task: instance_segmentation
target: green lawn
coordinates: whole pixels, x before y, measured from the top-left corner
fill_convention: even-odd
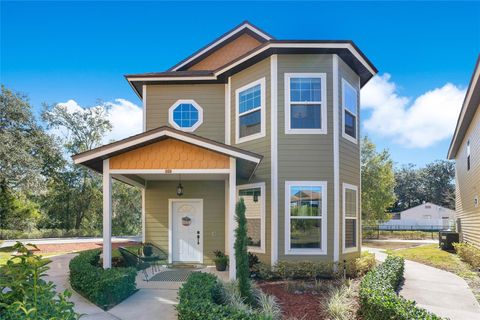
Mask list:
[[[424,245],[416,247],[396,250],[387,250],[387,253],[394,255],[403,257],[408,260],[414,261],[440,269],[451,272],[465,279],[478,301],[480,302],[480,278],[479,273],[474,271],[471,266],[461,260],[456,254],[447,252],[442,250],[435,243],[430,245]]]

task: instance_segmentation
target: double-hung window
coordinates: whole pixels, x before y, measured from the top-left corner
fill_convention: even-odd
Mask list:
[[[285,254],[310,255],[321,255],[327,253],[327,182],[323,181],[286,181],[285,188]]]
[[[327,134],[326,89],[326,73],[285,73],[285,133],[290,134]]]
[[[237,114],[236,121],[236,142],[239,143],[259,138],[265,136],[265,77],[236,90],[236,110]]]
[[[352,142],[357,143],[358,130],[358,122],[357,118],[358,110],[358,91],[349,83],[344,79],[342,79],[342,89],[343,95],[342,99],[343,119],[343,129],[342,136],[348,140]]]
[[[343,246],[343,252],[349,252],[356,251],[358,247],[358,187],[356,186],[344,183],[343,186]]]
[[[238,200],[243,197],[246,208],[245,214],[247,221],[247,225],[248,249],[250,252],[265,253],[265,182],[257,183],[245,185],[237,186],[238,195]]]

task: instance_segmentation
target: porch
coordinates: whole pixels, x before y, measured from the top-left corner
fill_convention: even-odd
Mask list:
[[[81,164],[103,174],[103,268],[111,268],[112,178],[142,189],[142,241],[154,243],[168,253],[168,263],[198,264],[208,266],[213,264],[213,250],[233,252],[235,221],[235,209],[237,180],[249,180],[263,157],[262,156],[237,148],[167,127],[162,127],[73,156],[75,164]],[[235,256],[230,254],[229,279],[235,279]]]

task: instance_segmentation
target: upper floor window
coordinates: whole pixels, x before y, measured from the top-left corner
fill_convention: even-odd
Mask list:
[[[236,120],[236,142],[239,143],[251,140],[265,136],[265,77],[236,90],[236,111],[237,115]]]
[[[467,170],[470,170],[470,164],[471,166],[470,161],[470,140],[468,140],[467,143]]]
[[[327,198],[327,182],[323,181],[285,181],[285,210],[286,214],[285,221],[285,254],[305,254],[310,255],[323,254],[327,254]]]
[[[169,112],[169,123],[175,128],[184,131],[191,132],[197,129],[203,122],[203,109],[193,100],[179,100],[170,107]]]
[[[343,119],[343,129],[342,136],[348,140],[357,143],[358,129],[357,121],[358,103],[358,93],[356,89],[349,83],[346,80],[342,79],[342,89],[343,95],[342,99]]]
[[[285,73],[285,133],[290,134],[327,134],[326,91],[326,73]]]

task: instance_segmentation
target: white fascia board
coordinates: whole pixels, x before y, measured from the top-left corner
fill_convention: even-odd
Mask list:
[[[80,164],[91,159],[103,156],[113,152],[119,151],[125,148],[131,147],[143,142],[146,142],[152,139],[158,138],[164,136],[170,137],[185,142],[202,147],[228,155],[232,157],[244,159],[255,163],[259,163],[261,159],[251,156],[232,150],[216,145],[189,137],[184,136],[167,130],[163,130],[147,136],[146,136],[133,140],[114,146],[105,149],[86,156],[80,157],[74,160],[74,164]]]

